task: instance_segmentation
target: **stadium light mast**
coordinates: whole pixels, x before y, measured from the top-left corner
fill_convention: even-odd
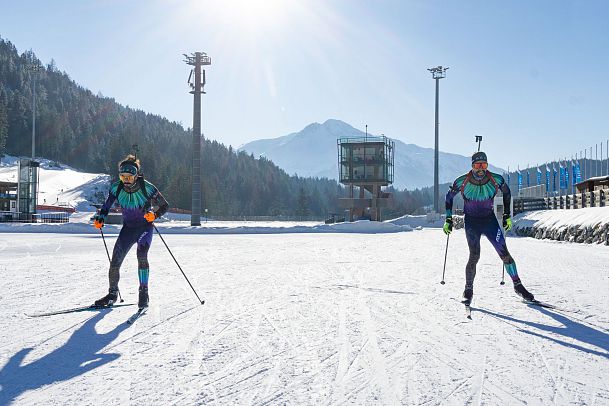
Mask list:
[[[432,73],[432,78],[436,81],[435,92],[435,138],[434,161],[434,210],[436,213],[440,213],[439,206],[439,79],[445,78],[445,72],[450,68],[446,67],[438,66],[434,68],[428,68],[427,70]]]
[[[201,94],[205,94],[203,89],[205,84],[205,71],[202,66],[207,65],[211,65],[211,58],[204,52],[195,52],[191,55],[183,54],[185,58],[184,62],[194,67],[189,76],[188,83],[192,90],[189,92],[194,95],[193,120],[193,164],[192,191],[191,226],[200,226],[201,206],[201,109]],[[192,81],[194,71],[194,84]]]
[[[35,131],[36,113],[36,84],[37,76],[41,69],[40,65],[34,62],[26,68],[30,71],[33,89],[32,106],[32,152],[31,154],[32,160],[35,159],[35,135],[36,129]]]

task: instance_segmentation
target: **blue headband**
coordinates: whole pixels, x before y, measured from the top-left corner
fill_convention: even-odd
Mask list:
[[[137,175],[138,171],[137,166],[134,165],[130,163],[123,163],[120,167],[119,171],[121,172],[119,173],[129,173],[133,175]]]

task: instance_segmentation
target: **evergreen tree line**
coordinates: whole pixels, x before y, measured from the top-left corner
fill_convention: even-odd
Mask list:
[[[112,98],[96,95],[71,80],[67,73],[59,71],[53,60],[44,66],[31,50],[20,54],[11,42],[0,38],[0,158],[5,154],[29,156],[31,152],[33,81],[36,80],[36,155],[68,164],[82,171],[116,174],[118,162],[128,153],[133,153],[136,144],[144,175],[164,193],[172,207],[189,209],[191,204],[191,175],[192,133],[177,122],[171,122],[165,118],[120,105]],[[346,191],[334,180],[290,176],[266,158],[258,159],[212,140],[203,139],[201,160],[202,176],[202,207],[217,216],[277,216],[322,217],[332,212],[338,212],[338,197],[346,197]],[[400,214],[410,213],[425,204],[429,194],[422,191],[393,191],[396,205],[392,210]],[[31,66],[39,66],[37,73],[31,70]]]

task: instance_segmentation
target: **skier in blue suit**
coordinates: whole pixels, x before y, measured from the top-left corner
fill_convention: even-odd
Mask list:
[[[109,291],[107,295],[95,302],[95,307],[105,307],[112,306],[117,300],[119,291],[120,267],[125,257],[133,245],[137,244],[137,251],[139,286],[139,292],[138,307],[142,309],[148,306],[149,301],[148,288],[149,266],[147,254],[152,242],[154,220],[162,216],[168,210],[168,203],[155,186],[144,179],[140,172],[140,162],[133,155],[129,155],[119,163],[119,180],[112,184],[107,199],[99,212],[94,218],[94,225],[98,228],[102,228],[111,207],[116,201],[120,204],[123,218],[123,226],[114,247],[109,272]]]
[[[480,257],[480,239],[482,235],[486,236],[496,250],[504,264],[506,270],[513,282],[515,292],[525,300],[533,301],[534,297],[523,285],[517,272],[516,263],[508,251],[503,230],[500,226],[494,214],[493,207],[494,198],[498,191],[502,192],[504,205],[503,226],[507,232],[512,228],[511,211],[511,192],[503,177],[488,170],[487,155],[483,152],[476,152],[472,157],[472,168],[468,173],[457,178],[447,193],[445,201],[446,213],[446,219],[443,229],[448,236],[452,230],[452,209],[454,196],[460,192],[464,200],[464,224],[466,237],[469,248],[469,258],[466,268],[466,276],[465,289],[463,295],[464,303],[470,304],[473,296],[473,285],[476,272],[476,265]]]

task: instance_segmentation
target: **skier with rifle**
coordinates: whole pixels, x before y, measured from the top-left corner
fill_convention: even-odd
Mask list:
[[[149,267],[147,256],[152,241],[154,220],[162,216],[168,210],[168,203],[155,186],[144,179],[140,172],[140,162],[135,156],[129,155],[119,163],[119,180],[112,184],[107,198],[100,210],[94,217],[94,227],[102,229],[110,209],[116,200],[120,205],[123,218],[123,226],[114,247],[109,270],[109,289],[108,294],[94,303],[94,307],[108,307],[113,305],[117,300],[119,293],[118,285],[120,277],[120,269],[122,262],[133,245],[137,243],[137,250],[139,289],[138,308],[143,309],[148,307],[149,300],[148,289]]]
[[[503,195],[504,212],[503,217],[503,227],[507,232],[512,228],[511,211],[511,195],[509,187],[502,176],[488,170],[487,155],[483,152],[479,151],[472,155],[472,168],[468,173],[457,178],[447,193],[445,198],[446,218],[443,229],[447,235],[451,233],[453,224],[452,215],[452,209],[454,196],[461,192],[464,202],[464,227],[469,250],[469,259],[466,266],[466,273],[465,289],[463,293],[464,302],[467,306],[471,303],[473,295],[473,285],[476,272],[476,265],[480,257],[480,239],[482,235],[486,236],[496,250],[504,264],[505,269],[512,280],[515,292],[526,301],[534,301],[534,296],[523,285],[517,272],[516,263],[508,251],[503,230],[500,226],[494,214],[493,207],[494,197],[500,189]]]

